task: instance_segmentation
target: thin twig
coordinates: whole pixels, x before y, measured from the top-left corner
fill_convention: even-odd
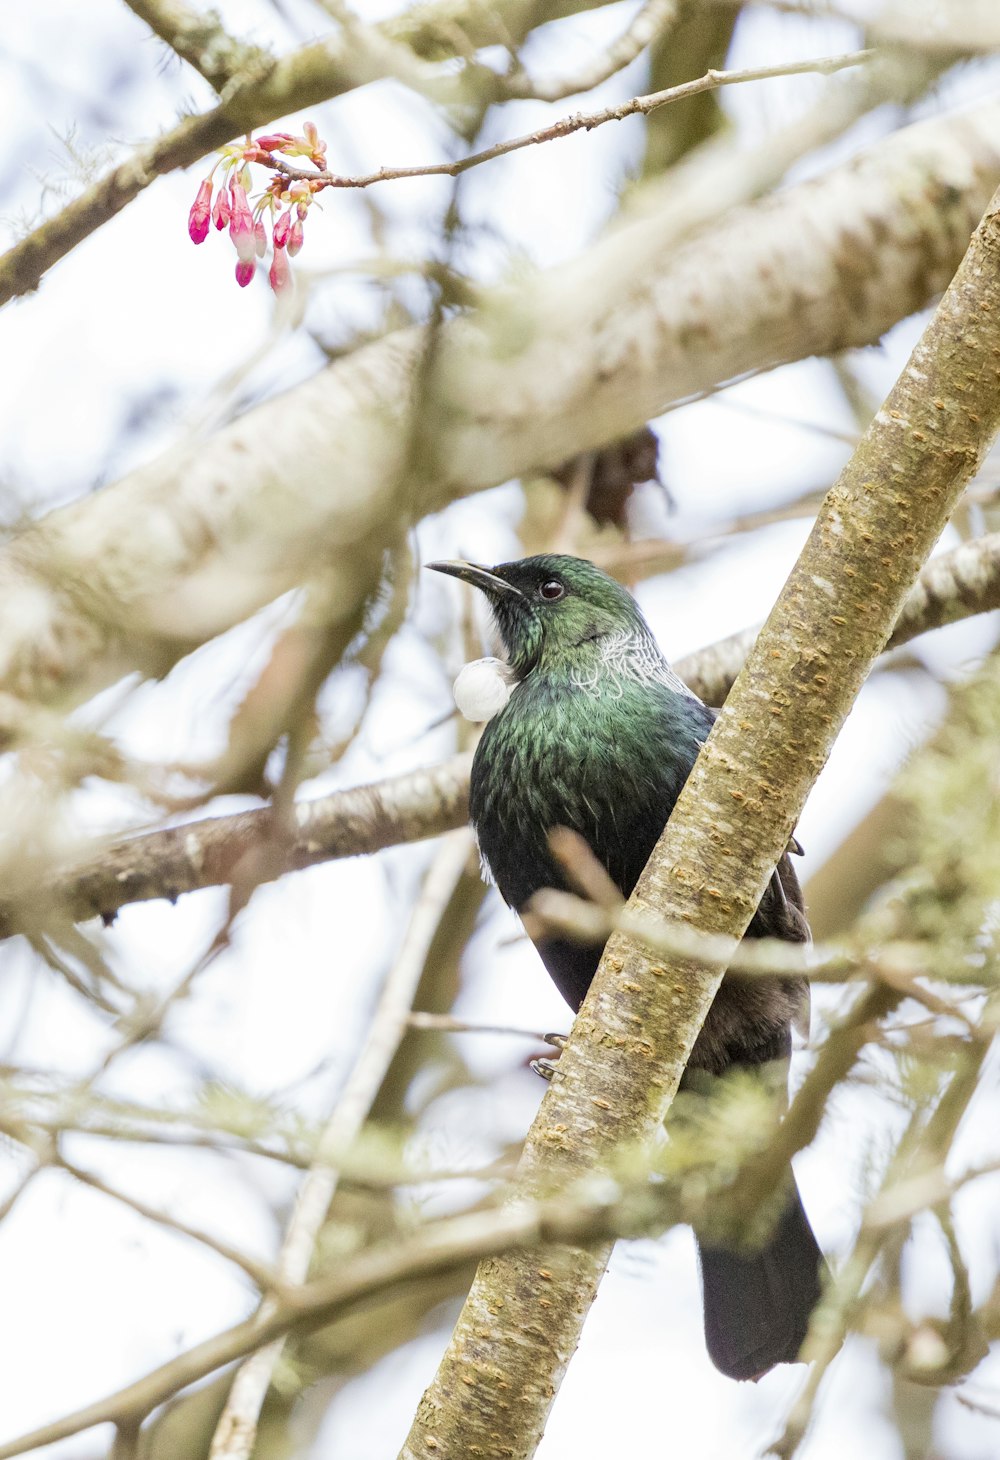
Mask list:
[[[933,1170],[909,1177],[880,1193],[865,1214],[865,1224],[872,1227],[887,1227],[909,1219],[930,1207],[949,1202],[961,1189],[984,1176],[996,1174],[1000,1167],[1000,1158],[994,1158],[971,1167],[954,1178],[948,1178],[944,1165],[938,1165]]]
[[[822,1378],[839,1349],[855,1315],[863,1283],[891,1228],[884,1222],[863,1221],[853,1252],[812,1318],[802,1355],[811,1362],[809,1375],[788,1416],[782,1435],[771,1448],[782,1460],[791,1460],[806,1434]],[[901,1174],[943,1161],[958,1126],[974,1094],[988,1047],[982,1041],[969,1043],[966,1064],[955,1073],[929,1117],[924,1107],[914,1110],[873,1206],[889,1201]],[[815,1069],[802,1087],[791,1109],[793,1113],[815,1073]],[[909,1220],[908,1212],[902,1211],[901,1221]]]
[[[506,99],[531,99],[549,102],[559,101],[569,96],[590,91],[631,64],[648,45],[661,38],[676,22],[680,8],[679,0],[646,0],[622,34],[597,56],[589,60],[574,73],[544,80],[535,80],[519,68],[503,79],[503,94]]]
[[[410,1028],[425,1031],[505,1035],[545,1043],[547,1034],[523,1028],[462,1020],[451,1015],[426,1013],[414,1011],[408,1015],[407,1023]]]
[[[158,1209],[106,1182],[100,1177],[79,1167],[60,1153],[52,1164],[74,1178],[78,1182],[127,1207],[144,1218],[208,1248],[246,1273],[261,1291],[280,1289],[284,1286],[281,1275],[267,1264],[260,1262],[221,1239]]]
[[[382,167],[373,172],[352,176],[295,168],[275,157],[274,169],[291,180],[306,179],[332,188],[361,189],[377,183],[418,177],[441,176],[456,177],[475,167],[524,148],[560,139],[580,131],[590,131],[606,123],[649,113],[665,105],[730,85],[803,74],[830,74],[866,63],[876,54],[872,49],[865,49],[836,56],[773,66],[727,71],[711,70],[698,78],[658,92],[633,98],[620,104],[589,113],[576,113],[549,125],[448,162],[398,167]]]
[[[685,923],[669,923],[649,912],[631,912],[620,898],[616,906],[599,905],[558,889],[544,889],[533,896],[522,918],[532,939],[551,932],[585,945],[601,945],[615,932],[631,935],[655,953],[666,958],[698,958],[725,965],[731,974],[743,977],[804,977],[814,982],[845,983],[864,978],[881,982],[924,1005],[936,1015],[955,1019],[976,1037],[984,1037],[958,1005],[914,982],[917,977],[944,980],[948,973],[938,968],[931,945],[900,940],[878,946],[843,944],[791,944],[778,938],[752,938],[741,942],[705,932]],[[988,973],[978,964],[965,981],[979,985],[988,981]]]

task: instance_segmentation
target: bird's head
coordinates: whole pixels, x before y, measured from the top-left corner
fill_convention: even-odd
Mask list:
[[[488,599],[507,660],[519,679],[538,667],[573,658],[590,644],[632,636],[646,645],[652,644],[651,634],[631,593],[587,560],[567,555],[542,554],[488,568],[459,561],[433,562],[427,567],[454,576],[480,589]]]

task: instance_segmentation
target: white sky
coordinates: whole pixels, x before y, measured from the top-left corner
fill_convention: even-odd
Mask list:
[[[0,508],[8,518],[91,491],[164,447],[318,368],[320,350],[281,321],[262,276],[243,292],[232,281],[233,253],[220,237],[192,248],[185,218],[202,169],[161,180],[47,275],[39,293],[2,312],[0,348],[8,364],[0,397]],[[258,891],[232,942],[169,1021],[170,1048],[142,1048],[120,1063],[107,1087],[164,1106],[189,1100],[204,1073],[317,1115],[330,1104],[361,1034],[375,980],[394,953],[402,912],[432,851],[424,846],[315,869]],[[54,1174],[37,1181],[0,1229],[5,1318],[0,1330],[0,1435],[13,1435],[120,1384],[247,1313],[246,1284],[215,1257]],[[620,1245],[538,1454],[544,1460],[626,1453],[749,1460],[775,1431],[801,1372],[786,1369],[751,1387],[715,1375],[703,1353],[694,1254],[686,1231],[660,1241]],[[0,63],[0,215],[12,220],[38,206],[39,178],[73,177],[58,139],[72,128],[83,153],[114,139],[117,156],[211,96],[198,76],[172,64],[118,0],[35,0],[7,28]],[[668,530],[687,539],[738,512],[831,480],[847,449],[810,426],[852,427],[827,366],[806,361],[658,422],[666,478],[678,508]],[[471,175],[462,195],[467,221],[483,225],[463,254],[465,267],[492,278],[517,254],[540,266],[574,256],[610,213],[625,167],[639,154],[639,124],[630,122],[517,155]],[[300,276],[310,287],[306,323],[334,342],[378,321],[378,294],[361,281],[374,250],[369,205],[380,208],[389,248],[414,259],[436,234],[447,186],[424,179],[362,197],[337,194],[310,223]],[[428,729],[449,707],[448,686],[429,641],[455,630],[453,585],[424,582],[413,624],[400,635],[357,746],[310,793],[426,762],[451,749],[453,728]],[[69,1153],[130,1191],[265,1257],[279,1238],[271,1206],[289,1183],[258,1165],[76,1140]],[[877,676],[864,693],[801,820],[807,876],[877,796],[943,702],[928,676]],[[765,615],[807,530],[792,522],[642,589],[639,596],[666,652],[674,657]],[[131,697],[114,719],[124,744],[149,757],[209,754],[264,645],[263,625],[280,621],[280,607]],[[0,1057],[83,1074],[109,1045],[108,1028],[16,941],[1,950]],[[309,1460],[383,1460],[394,1455],[451,1324],[441,1327],[346,1386],[322,1426]],[[461,1049],[487,1085],[431,1106],[428,1139],[445,1159],[469,1161],[525,1130],[542,1090],[521,1065],[529,1046],[478,1036]],[[857,1218],[860,1162],[893,1126],[888,1103],[854,1093],[843,1096],[798,1171],[819,1237],[833,1257],[845,1249]],[[510,916],[493,900],[468,958],[460,1014],[536,1028],[565,1028],[568,1015]],[[378,86],[312,111],[336,165],[351,171],[437,158],[448,142],[423,106],[395,86]],[[133,982],[161,991],[186,969],[216,928],[225,899],[213,892],[127,910],[99,944]],[[884,1380],[865,1345],[851,1344],[835,1365],[802,1460],[861,1453],[869,1460],[898,1460]],[[424,553],[501,560],[517,553],[518,493],[508,487],[456,505],[420,530]],[[857,35],[841,22],[800,23],[754,11],[741,26],[733,65],[849,50]],[[217,7],[234,30],[282,50],[325,28],[318,5],[232,0]],[[725,106],[752,138],[794,115],[826,82],[806,77],[725,92]],[[540,72],[571,67],[620,31],[631,9],[624,4],[539,36],[527,59]],[[957,1211],[979,1293],[997,1272],[997,1180],[965,1191]],[[939,1453],[948,1460],[984,1460],[1000,1452],[1000,1426],[943,1397],[937,1415]],[[915,650],[937,674],[956,674],[994,641],[994,625],[962,624]],[[943,1311],[948,1278],[930,1232],[921,1232],[908,1267],[907,1300]],[[907,321],[862,362],[873,393],[888,389],[920,327]],[[996,1087],[969,1121],[958,1163],[996,1152]],[[487,136],[521,132],[579,107],[572,97],[554,109],[532,103],[504,108]],[[78,807],[81,824],[129,824],[136,803],[105,791]],[[997,75],[971,67],[931,107],[974,99]],[[330,717],[347,722],[360,686],[346,675],[328,693]],[[595,106],[645,89],[641,63],[587,102]],[[839,150],[877,136],[887,119],[871,118]],[[996,1360],[977,1375],[978,1393],[1000,1384]],[[93,1456],[92,1433],[58,1451]],[[660,505],[650,496],[643,519],[661,528]]]

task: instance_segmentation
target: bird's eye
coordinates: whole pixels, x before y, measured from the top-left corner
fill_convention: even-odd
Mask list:
[[[548,601],[553,601],[562,597],[565,592],[565,588],[562,582],[554,579],[546,581],[542,584],[539,590],[541,597]]]

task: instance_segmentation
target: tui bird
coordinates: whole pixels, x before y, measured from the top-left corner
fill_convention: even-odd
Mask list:
[[[487,568],[458,561],[427,565],[479,588],[487,596],[504,655],[508,699],[486,726],[475,754],[471,776],[471,817],[485,864],[506,902],[520,912],[539,888],[567,886],[547,842],[553,827],[566,826],[582,836],[624,896],[631,894],[717,715],[692,693],[664,659],[632,595],[585,559],[550,553]],[[758,1378],[777,1363],[795,1360],[820,1291],[822,1259],[789,1168],[786,1203],[764,1246],[737,1251],[699,1240],[707,1347],[716,1368],[736,1379]],[[727,980],[722,983],[692,1052],[685,1079],[692,1084],[736,1067],[760,1067],[789,1061],[792,1025],[806,1010],[807,990],[804,980]],[[773,936],[800,943],[810,937],[801,892],[787,854],[780,859],[746,935]],[[535,946],[568,1005],[579,1010],[603,951],[554,936],[539,939]]]

